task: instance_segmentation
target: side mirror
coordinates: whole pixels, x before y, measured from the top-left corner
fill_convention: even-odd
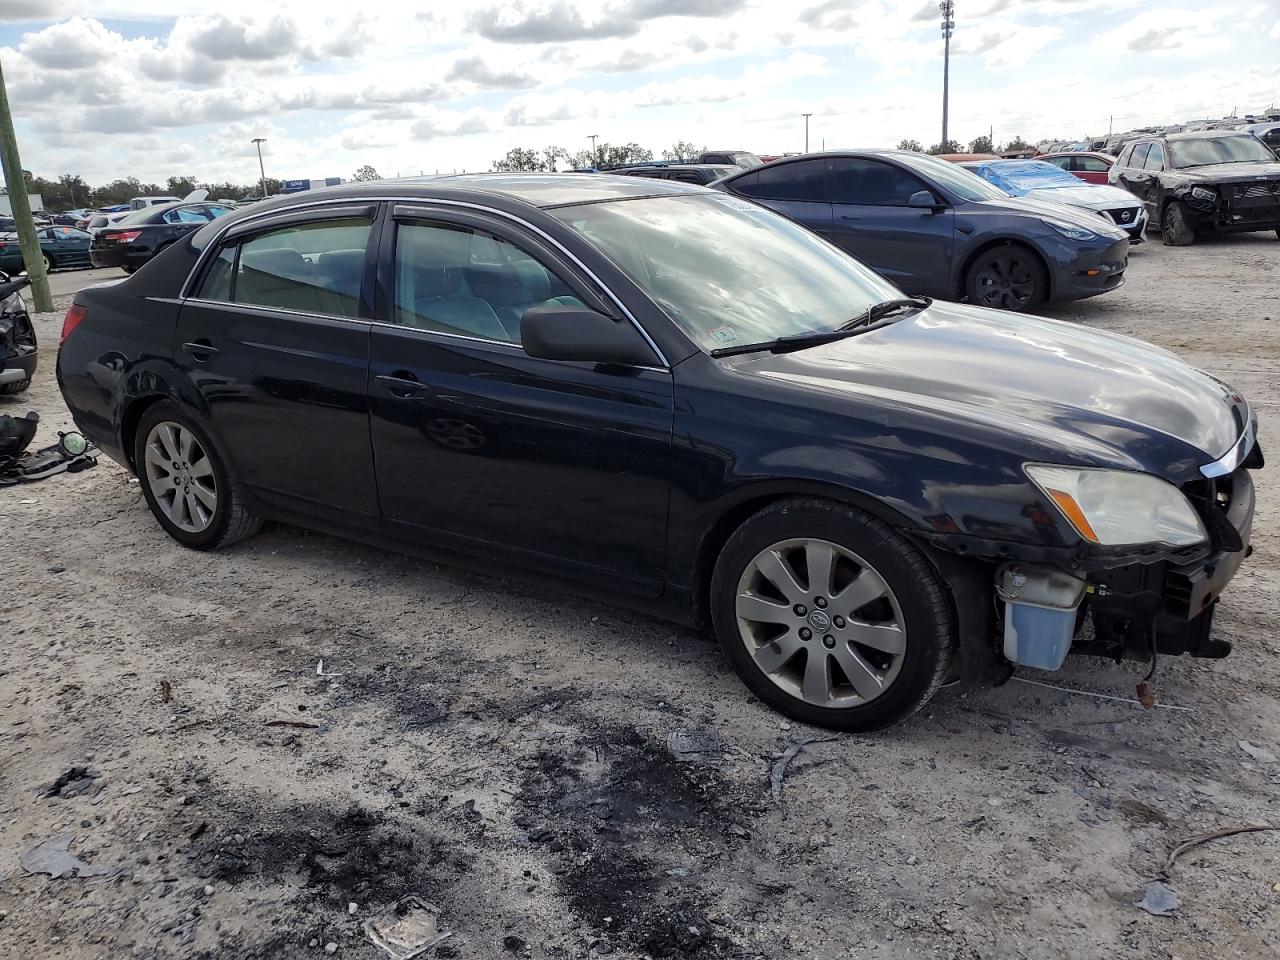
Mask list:
[[[521,342],[526,354],[541,359],[589,362],[622,365],[652,365],[657,361],[652,349],[632,324],[625,320],[616,320],[583,306],[545,305],[527,309],[521,319]]]
[[[908,199],[907,206],[914,208],[925,208],[934,209],[942,206],[932,192],[927,190],[921,190],[912,194]]]

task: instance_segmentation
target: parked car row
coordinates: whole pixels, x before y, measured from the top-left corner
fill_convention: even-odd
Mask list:
[[[1211,633],[1215,603],[1250,551],[1254,470],[1263,465],[1255,412],[1237,391],[1166,352],[1109,332],[1013,314],[1041,298],[1092,296],[1123,283],[1129,236],[1095,211],[1007,193],[966,169],[923,154],[859,150],[813,154],[739,170],[711,190],[663,177],[488,174],[346,185],[218,216],[177,240],[133,278],[81,290],[66,315],[56,377],[79,430],[134,475],[156,523],[181,546],[207,551],[252,536],[268,518],[410,550],[439,551],[488,572],[569,583],[578,591],[706,628],[755,696],[799,721],[851,731],[885,726],[916,712],[945,683],[1019,665],[1055,671],[1073,650],[1154,662],[1157,655],[1226,656],[1231,644]],[[104,232],[163,228],[161,222],[133,222]],[[316,469],[316,438],[324,438],[324,469]]]

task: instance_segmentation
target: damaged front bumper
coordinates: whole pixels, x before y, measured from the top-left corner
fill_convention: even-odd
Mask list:
[[[1252,447],[1231,458],[1229,473],[1206,468],[1206,476],[1181,488],[1203,519],[1210,541],[1190,548],[1078,548],[1069,550],[995,544],[970,537],[929,536],[934,559],[953,584],[963,583],[963,589],[952,588],[961,627],[962,658],[974,662],[964,669],[966,677],[976,679],[993,660],[1055,670],[1067,652],[1106,656],[1116,659],[1150,660],[1153,654],[1222,658],[1231,652],[1231,643],[1210,636],[1216,602],[1251,551],[1250,542],[1255,506],[1255,492],[1250,471],[1264,466],[1261,448],[1251,439]],[[1082,588],[1058,603],[1042,589],[1065,573]],[[1026,584],[1021,597],[1009,589],[1011,574]],[[1064,616],[1070,619],[1066,640],[1060,633]],[[966,595],[980,589],[980,602]],[[962,568],[970,579],[956,580]],[[1028,637],[1028,628],[1040,636]]]

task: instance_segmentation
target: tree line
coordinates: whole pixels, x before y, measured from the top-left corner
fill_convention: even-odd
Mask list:
[[[23,172],[28,192],[42,197],[44,211],[51,212],[85,208],[100,208],[125,203],[138,196],[176,196],[180,198],[198,189],[206,189],[211,199],[239,200],[262,195],[262,183],[258,182],[246,185],[227,182],[200,182],[193,176],[171,176],[164,183],[144,182],[135,177],[117,179],[97,187],[91,186],[78,174],[63,174],[54,179],[33,175],[28,171]],[[272,178],[266,178],[266,187],[269,194],[278,193],[282,187],[282,181]]]
[[[549,146],[541,149],[516,147],[509,150],[504,157],[493,162],[492,169],[497,172],[553,172],[564,170],[613,167],[625,164],[647,162],[655,159],[652,150],[633,142],[617,145],[604,142],[593,147],[573,152],[561,146]],[[680,162],[694,161],[707,149],[686,141],[680,141],[662,152],[662,160]]]
[[[1016,136],[1007,142],[997,147],[989,136],[984,135],[976,138],[970,142],[967,149],[961,141],[949,140],[944,143],[936,143],[926,149],[919,141],[912,139],[903,139],[897,144],[897,149],[936,155],[941,154],[970,153],[989,153],[996,154],[1013,151],[1033,149],[1033,145]]]

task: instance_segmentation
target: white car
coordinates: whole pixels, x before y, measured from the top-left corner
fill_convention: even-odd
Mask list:
[[[962,165],[1011,195],[1051,201],[1090,210],[1102,216],[1129,234],[1132,243],[1141,243],[1145,238],[1148,216],[1142,200],[1126,190],[1106,185],[1089,184],[1053,164],[1038,160],[991,160],[966,162]]]

